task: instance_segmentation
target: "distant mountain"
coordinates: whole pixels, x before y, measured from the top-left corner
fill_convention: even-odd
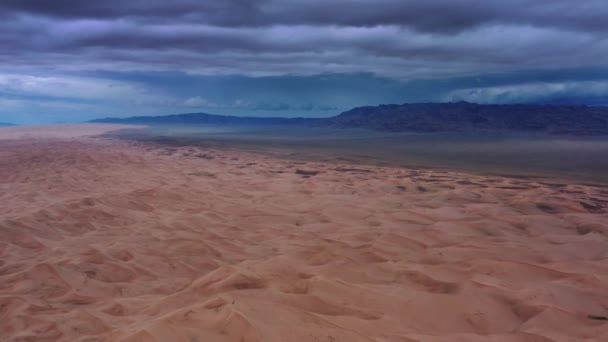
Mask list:
[[[455,103],[425,103],[371,106],[355,108],[317,123],[317,125],[345,128],[362,128],[375,130],[399,132],[403,131],[424,132],[479,130],[541,131],[552,133],[575,134],[585,135],[590,134],[608,134],[608,107],[598,106],[572,105],[545,105],[525,104],[503,105],[483,105],[465,102]]]
[[[10,123],[0,122],[0,126],[15,126],[14,124]]]
[[[145,116],[125,118],[108,118],[90,121],[98,123],[113,123],[159,125],[178,124],[252,125],[295,125],[346,128],[360,128],[373,130],[399,132],[409,131],[416,132],[439,132],[481,130],[537,131],[550,133],[584,135],[608,134],[608,106],[515,104],[511,105],[483,105],[465,102],[455,103],[423,103],[358,107],[330,118],[323,118],[244,117],[216,115],[203,113],[194,113],[163,116]]]
[[[89,121],[95,123],[112,123],[157,125],[162,124],[166,125],[171,124],[202,124],[225,125],[308,125],[314,123],[320,119],[306,118],[263,117],[245,117],[218,115],[203,113],[189,113],[185,114],[181,114],[162,116],[143,116],[124,118],[110,118],[100,119]]]

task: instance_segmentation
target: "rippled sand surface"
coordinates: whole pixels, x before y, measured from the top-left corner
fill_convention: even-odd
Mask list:
[[[17,341],[545,341],[608,340],[608,274],[608,187],[580,185],[525,178],[479,176],[453,172],[292,161],[242,152],[192,147],[169,148],[165,146],[90,137],[120,127],[100,125],[0,128],[0,340]]]

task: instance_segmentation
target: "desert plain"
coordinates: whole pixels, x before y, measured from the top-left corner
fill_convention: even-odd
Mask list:
[[[305,162],[241,151],[185,146],[180,147],[113,139],[100,135],[125,126],[92,124],[0,128],[0,340],[5,341],[516,341],[608,341],[608,186],[600,184],[585,185],[573,182],[535,178],[483,175],[433,169],[398,168],[321,162]]]

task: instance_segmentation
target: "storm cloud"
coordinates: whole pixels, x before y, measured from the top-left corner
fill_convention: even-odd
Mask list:
[[[314,97],[295,101],[293,97],[273,98],[273,94],[261,88],[257,102],[242,98],[256,95],[234,92],[239,85],[224,83],[225,91],[235,93],[229,98],[210,98],[206,93],[158,94],[159,86],[118,76],[145,73],[183,74],[189,77],[248,77],[254,79],[284,77],[323,77],[329,75],[367,75],[395,81],[402,85],[403,97],[377,96],[376,101],[401,101],[466,99],[480,102],[558,100],[562,88],[575,90],[569,101],[584,101],[586,79],[573,79],[572,70],[604,70],[608,65],[608,9],[605,0],[572,1],[568,0],[458,1],[385,0],[369,1],[360,0],[336,1],[300,0],[264,1],[241,0],[231,1],[147,1],[5,0],[0,3],[0,71],[22,82],[42,77],[65,78],[67,83],[89,77],[88,81],[127,89],[134,94],[130,102],[152,106],[156,97],[176,111],[181,107],[273,111],[298,111],[302,114],[328,115],[329,109],[348,107],[348,101]],[[513,83],[480,84],[475,81],[459,88],[445,89],[443,85],[459,78],[477,79],[500,74]],[[28,94],[24,89],[14,92],[15,85],[0,82],[0,100],[25,101]],[[411,97],[413,82],[434,80],[437,85],[433,94]],[[596,102],[602,103],[608,79],[594,79],[590,91]],[[532,75],[539,72],[551,72],[558,76],[551,82],[535,79]],[[253,103],[248,107],[237,108],[232,105],[238,100]],[[50,95],[49,100],[66,100]]]

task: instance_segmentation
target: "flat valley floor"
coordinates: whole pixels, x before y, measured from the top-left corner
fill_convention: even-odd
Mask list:
[[[178,148],[92,136],[122,127],[107,125],[0,128],[0,341],[511,341],[608,341],[608,228],[608,187],[524,178],[472,175],[466,173],[315,162],[300,162],[243,152],[185,146]]]

